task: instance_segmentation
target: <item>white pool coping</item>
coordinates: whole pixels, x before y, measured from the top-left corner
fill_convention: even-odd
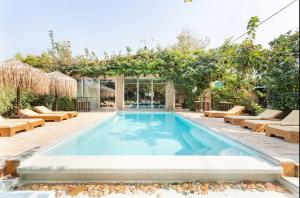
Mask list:
[[[101,157],[89,156],[76,157],[56,156],[37,156],[27,161],[20,166],[18,171],[21,176],[21,180],[26,181],[32,180],[34,181],[57,182],[61,181],[68,182],[74,182],[79,180],[84,181],[103,181],[108,182],[119,181],[126,182],[141,181],[145,182],[149,181],[193,181],[197,180],[206,181],[234,181],[249,180],[253,179],[261,181],[275,181],[282,171],[280,166],[268,162],[259,158],[252,157],[228,156],[137,156],[105,156]]]

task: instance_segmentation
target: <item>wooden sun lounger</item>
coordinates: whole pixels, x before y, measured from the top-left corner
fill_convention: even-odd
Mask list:
[[[270,137],[274,137],[274,136],[278,137],[282,137],[284,140],[285,141],[291,143],[299,143],[299,126],[288,126],[274,125],[270,125],[265,128],[265,135]]]
[[[44,106],[38,106],[34,107],[34,110],[39,113],[42,114],[66,114],[68,115],[68,119],[69,118],[77,117],[78,116],[78,112],[74,111],[52,111],[46,107]]]
[[[260,114],[256,116],[227,116],[224,118],[224,122],[230,123],[234,125],[241,125],[244,120],[270,120],[274,119],[283,113],[281,112],[283,111],[275,110],[268,109],[266,110]]]
[[[37,118],[39,119],[4,119],[0,114],[0,121],[11,122],[27,122],[29,124],[30,128],[30,130],[35,128],[36,127],[41,127],[45,125],[45,121],[42,119]]]
[[[208,117],[215,118],[223,118],[227,116],[240,115],[245,109],[245,107],[243,106],[236,106],[231,109],[227,111],[214,111],[216,110],[208,111],[204,111],[204,115]]]
[[[295,126],[299,126],[299,110],[294,110],[287,116],[282,120],[275,119],[271,120],[246,120],[242,121],[241,126],[242,127],[251,129],[256,132],[264,132],[264,129],[269,125],[276,125]]]
[[[22,116],[29,118],[40,118],[46,121],[51,121],[58,122],[69,119],[67,114],[39,114],[35,112],[28,109],[24,109],[26,110],[21,110],[20,112]]]
[[[28,123],[26,122],[11,122],[1,121],[0,124],[0,137],[7,137],[14,136],[17,132],[26,131],[30,130],[30,127]]]

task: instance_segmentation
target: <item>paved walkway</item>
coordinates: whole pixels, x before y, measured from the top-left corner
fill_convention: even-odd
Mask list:
[[[263,133],[256,133],[251,130],[242,128],[239,126],[235,126],[231,124],[226,123],[220,118],[210,118],[204,117],[200,113],[190,112],[179,112],[177,113],[191,120],[209,128],[215,131],[251,147],[268,155],[274,158],[281,160],[292,160],[299,163],[299,144],[293,144],[285,142],[281,139],[272,137],[268,137]]]
[[[45,126],[37,128],[27,132],[23,132],[19,133],[12,137],[0,137],[0,166],[2,161],[9,159],[18,159],[22,160],[32,156],[37,152],[48,147],[53,144],[68,137],[96,124],[98,122],[107,118],[111,116],[116,113],[97,112],[93,113],[80,113],[78,117],[61,122],[47,122]]]

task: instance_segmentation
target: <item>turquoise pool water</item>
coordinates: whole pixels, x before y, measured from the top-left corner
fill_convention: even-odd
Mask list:
[[[210,155],[215,156],[245,156],[254,155],[252,151],[246,147],[225,137],[221,136],[182,117],[175,113],[170,113],[166,112],[160,113],[147,113],[137,112],[139,113],[123,112],[99,124],[92,128],[82,132],[81,134],[70,139],[54,147],[45,153],[44,155],[78,156],[125,155],[195,155],[206,156]]]

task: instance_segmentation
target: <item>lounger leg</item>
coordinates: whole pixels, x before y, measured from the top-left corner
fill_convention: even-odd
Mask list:
[[[0,133],[0,137],[10,137],[15,135],[15,130],[11,129],[7,129],[9,130],[5,130],[1,132]]]
[[[261,132],[259,133],[264,132],[265,126],[266,125],[258,125],[255,130],[257,132]]]
[[[271,137],[273,136],[269,133],[267,132],[266,131],[265,136]]]
[[[292,134],[288,134],[288,135],[284,137],[284,141],[291,143],[299,143],[299,136],[295,136]]]

